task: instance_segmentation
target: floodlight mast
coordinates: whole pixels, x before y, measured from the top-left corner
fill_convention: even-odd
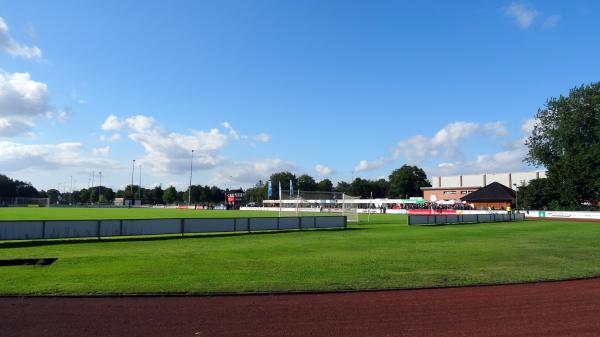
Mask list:
[[[190,175],[188,191],[188,206],[192,205],[191,204],[191,188],[192,184],[193,166],[193,159],[194,151],[192,148],[191,152],[190,169]]]
[[[132,162],[132,167],[131,184],[131,191],[132,199],[131,203],[134,204],[135,198],[133,187],[134,185],[134,179],[135,161],[137,160],[133,159]]]
[[[142,166],[143,165],[139,164],[139,179],[138,194],[138,198],[140,201],[140,206],[142,202],[141,190],[142,186]]]
[[[99,171],[99,178],[98,195],[98,204],[100,204],[101,189],[101,185],[102,173],[103,172]]]
[[[516,198],[515,203],[516,201],[515,207],[515,211],[518,212],[518,196],[517,185],[515,182],[513,185],[515,188],[515,196]]]

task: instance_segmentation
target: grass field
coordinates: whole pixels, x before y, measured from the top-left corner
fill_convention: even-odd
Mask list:
[[[0,242],[0,259],[57,257],[57,261],[51,266],[22,266],[0,267],[0,294],[83,294],[252,292],[403,288],[466,285],[560,279],[600,275],[600,223],[547,221],[439,226],[406,226],[406,216],[392,215],[372,215],[369,225],[361,215],[361,223],[350,225],[348,230],[295,231],[276,233],[205,235],[178,237],[149,237],[56,241],[16,242]],[[42,209],[0,209],[0,219],[31,219],[146,218],[206,216],[264,216],[270,214],[262,212],[113,209]]]

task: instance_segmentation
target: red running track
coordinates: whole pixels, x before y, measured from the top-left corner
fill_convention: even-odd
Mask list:
[[[512,285],[436,289],[295,295],[263,295],[184,297],[55,298],[0,298],[0,336],[254,336],[580,336],[600,336],[600,279]]]

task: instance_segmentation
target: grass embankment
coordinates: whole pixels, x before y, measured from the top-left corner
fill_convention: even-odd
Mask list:
[[[280,291],[308,291],[465,285],[559,279],[600,275],[600,226],[596,223],[548,221],[440,226],[406,226],[406,216],[390,215],[372,215],[370,225],[362,215],[362,223],[350,225],[348,230],[334,230],[270,233],[187,236],[183,238],[165,237],[123,238],[92,240],[18,242],[0,242],[0,259],[58,257],[52,266],[24,266],[0,267],[0,294],[82,294],[259,292]],[[37,209],[33,212],[19,209],[19,218],[39,219],[77,218],[140,218],[206,216],[249,216],[257,213],[166,210],[97,210],[77,209],[69,210]],[[15,218],[9,214],[0,209],[0,218]]]

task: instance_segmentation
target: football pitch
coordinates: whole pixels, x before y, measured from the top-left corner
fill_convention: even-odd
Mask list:
[[[168,236],[64,240],[0,242],[0,259],[37,258],[59,258],[54,264],[47,266],[0,266],[0,295],[42,295],[174,293],[204,294],[219,293],[324,291],[405,288],[492,284],[587,277],[600,275],[600,226],[596,223],[552,221],[539,221],[439,226],[407,226],[405,215],[372,215],[368,224],[366,215],[362,215],[359,223],[350,223],[347,230],[322,230]],[[118,209],[0,208],[0,219],[111,219],[197,217],[273,216],[277,213],[238,211],[201,211],[170,209]]]

